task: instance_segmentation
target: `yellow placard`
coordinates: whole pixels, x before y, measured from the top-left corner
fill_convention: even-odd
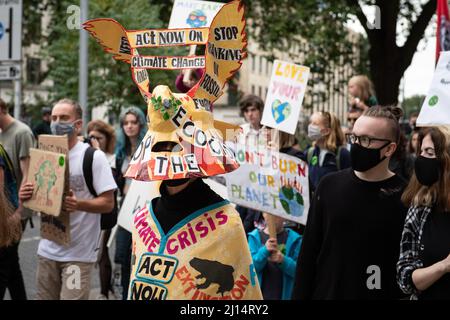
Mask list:
[[[223,93],[223,88],[228,80],[240,67],[246,55],[245,48],[247,43],[245,30],[244,7],[239,1],[233,1],[223,6],[211,23],[209,36],[206,48],[206,64],[205,73],[197,85],[187,93],[197,100],[207,100],[211,103],[218,99]]]

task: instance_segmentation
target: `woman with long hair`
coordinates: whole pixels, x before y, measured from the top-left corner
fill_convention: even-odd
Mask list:
[[[429,299],[450,299],[450,129],[442,127],[423,128],[419,133],[418,140],[418,156],[415,162],[415,169],[408,186],[402,196],[403,203],[409,207],[402,236],[399,260],[397,264],[397,280],[402,290],[413,298],[428,300]]]
[[[117,182],[121,197],[122,203],[127,193],[132,180],[124,177],[132,156],[144,137],[147,131],[147,122],[144,114],[138,107],[130,107],[123,110],[120,116],[120,127],[117,133],[117,139],[115,155],[116,155],[116,167],[118,174]],[[122,299],[126,301],[128,294],[128,290],[131,268],[131,254],[132,234],[122,227],[118,226],[116,241],[116,247],[115,262],[121,264],[121,277]]]
[[[113,127],[106,123],[100,120],[94,120],[89,122],[87,128],[89,143],[95,148],[104,152],[109,163],[115,179],[117,178],[116,164],[114,151],[115,149],[116,135]],[[107,245],[110,237],[112,228],[105,228],[102,223],[101,248],[100,250],[98,265],[99,263],[100,286],[100,294],[97,300],[104,300],[109,299],[109,292],[114,292],[112,285],[112,268]],[[105,217],[102,214],[102,221],[104,218],[111,219],[117,219],[117,212],[111,212]],[[118,201],[116,192],[114,201]],[[115,214],[115,218],[111,216]]]
[[[316,112],[311,116],[308,128],[308,137],[313,141],[313,145],[305,151],[304,157],[308,164],[309,169],[310,187],[311,193],[316,189],[322,177],[330,173],[350,167],[351,164],[349,151],[345,147],[345,137],[340,125],[340,121],[335,115],[325,111],[320,112]]]

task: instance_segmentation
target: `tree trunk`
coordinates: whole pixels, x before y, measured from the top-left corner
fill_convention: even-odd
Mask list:
[[[381,46],[372,44],[369,54],[371,63],[370,69],[371,77],[375,87],[376,96],[379,104],[384,106],[389,105],[395,105],[398,103],[399,89],[400,83],[403,73],[400,69],[401,68],[398,57],[398,48],[395,46],[388,49]]]

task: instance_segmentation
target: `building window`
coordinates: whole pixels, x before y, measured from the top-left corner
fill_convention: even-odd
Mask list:
[[[30,84],[38,85],[41,81],[41,59],[35,58],[27,58],[26,66],[27,72],[27,82]]]
[[[254,94],[255,94],[255,85],[251,85],[251,93]]]
[[[258,96],[262,99],[263,99],[262,94],[262,87],[260,86],[258,86]]]
[[[255,55],[252,54],[250,55],[251,59],[252,67],[251,69],[254,73],[255,69],[256,59]]]
[[[259,74],[262,74],[263,64],[263,57],[261,56],[259,56]]]

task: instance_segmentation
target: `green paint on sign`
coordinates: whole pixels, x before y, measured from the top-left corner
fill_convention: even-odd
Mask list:
[[[438,102],[439,100],[438,96],[435,95],[433,96],[429,99],[429,106],[431,107],[435,106]]]
[[[61,156],[59,159],[59,164],[61,167],[64,166],[65,161],[64,157]]]

